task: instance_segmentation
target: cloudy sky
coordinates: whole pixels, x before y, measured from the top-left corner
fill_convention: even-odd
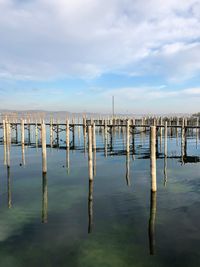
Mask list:
[[[115,96],[116,112],[143,113],[190,112],[200,111],[200,0],[58,0],[0,0],[0,94],[1,108],[20,109],[39,109],[56,110],[109,112],[111,108],[111,97]]]

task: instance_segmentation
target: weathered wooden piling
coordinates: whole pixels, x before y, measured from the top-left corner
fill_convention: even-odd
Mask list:
[[[112,152],[113,148],[113,126],[111,121],[110,123],[109,129],[110,137],[110,152]]]
[[[7,121],[3,120],[3,140],[5,144],[6,142],[6,122]]]
[[[126,152],[129,153],[130,151],[130,122],[128,118],[126,128]]]
[[[184,144],[184,154],[186,158],[187,154],[187,132],[188,130],[185,126],[184,136],[185,134],[184,139],[185,143]]]
[[[179,118],[177,116],[176,123],[176,127],[177,125],[176,131],[176,135],[177,143],[178,145],[178,130],[179,122]]]
[[[7,120],[6,123],[6,146],[7,152],[6,150],[7,154],[7,167],[10,168],[10,151],[11,139],[10,124]]]
[[[167,121],[165,121],[164,136],[164,186],[166,186],[167,182],[167,144],[168,132],[168,128],[167,123],[168,125]]]
[[[31,131],[30,118],[29,119],[27,122],[28,136],[28,143],[30,146],[31,142]]]
[[[4,150],[4,165],[7,165],[7,147],[6,132],[6,123],[4,119],[3,122],[3,136]]]
[[[70,132],[69,125],[69,121],[67,118],[66,123],[66,148],[69,148],[70,146]]]
[[[16,123],[15,128],[15,141],[17,145],[18,143],[18,125]]]
[[[183,164],[184,160],[184,155],[185,147],[184,149],[185,142],[184,137],[185,139],[185,129],[184,118],[182,118],[182,122],[181,133],[181,160]]]
[[[36,120],[35,127],[35,140],[36,150],[38,147],[38,125]]]
[[[96,150],[96,128],[95,123],[93,123],[92,128],[92,139],[93,151]]]
[[[163,130],[162,125],[163,127],[163,121],[161,116],[160,118],[160,127],[161,125],[160,130],[160,152],[162,152],[162,138]]]
[[[168,133],[168,128],[167,121],[165,121],[164,136],[164,154],[166,158],[167,156],[167,141],[168,135],[167,137]]]
[[[57,148],[59,148],[59,122],[57,119],[56,130],[56,138],[57,144]]]
[[[87,126],[86,118],[84,116],[83,119],[83,131],[84,145],[84,151],[86,154],[86,140]]]
[[[107,120],[105,120],[104,123],[104,152],[106,158],[107,156]]]
[[[80,130],[80,126],[78,126],[78,142],[80,146],[81,135]],[[80,124],[80,120],[78,116],[78,124]]]
[[[88,168],[89,176],[89,180],[93,180],[93,162],[92,147],[92,130],[90,124],[88,127]]]
[[[50,121],[50,146],[52,149],[53,145],[53,119],[51,116]]]
[[[196,128],[197,126],[196,131],[196,149],[198,146],[198,141],[199,131],[199,127],[198,129],[199,125],[199,119],[197,116],[196,121]]]
[[[74,123],[72,126],[72,140],[73,148],[75,148],[75,133],[76,127]]]
[[[24,121],[22,118],[21,123],[21,144],[24,145],[25,134],[24,129]]]
[[[156,126],[151,126],[150,129],[150,158],[151,174],[151,190],[154,192],[158,191],[157,190],[156,172]]]
[[[46,173],[47,171],[47,163],[46,148],[46,126],[44,122],[42,122],[41,126],[42,142],[42,169],[43,173]]]
[[[93,171],[95,177],[96,175],[96,129],[95,124],[93,121],[92,130],[92,137],[93,153]]]

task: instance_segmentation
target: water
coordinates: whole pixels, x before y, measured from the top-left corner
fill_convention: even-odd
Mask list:
[[[0,149],[0,161],[1,165],[0,180],[0,258],[1,266],[7,267],[40,266],[98,266],[132,266],[136,267],[143,266],[182,266],[196,267],[200,265],[200,224],[199,200],[200,192],[200,163],[189,163],[185,164],[181,162],[181,147],[180,132],[178,139],[174,136],[168,138],[168,152],[167,167],[164,174],[164,138],[161,147],[159,142],[159,153],[157,161],[157,174],[158,192],[151,197],[150,187],[149,134],[136,134],[135,139],[135,157],[130,154],[128,158],[123,151],[126,145],[121,134],[116,133],[114,138],[113,153],[108,149],[108,157],[104,156],[104,146],[102,136],[97,134],[97,146],[96,161],[96,174],[92,186],[88,180],[88,167],[87,156],[84,152],[82,133],[79,141],[77,132],[76,137],[77,150],[69,150],[70,168],[66,168],[66,149],[47,148],[48,170],[46,177],[42,175],[41,148],[37,149],[33,146],[26,146],[25,151],[26,166],[22,165],[21,147],[17,145],[11,145],[11,167],[9,171],[3,164],[4,150],[1,144]],[[194,131],[188,139],[187,150],[187,156],[200,156],[199,141]],[[60,140],[65,140],[64,131],[60,136]],[[60,141],[60,147],[64,146],[64,141]],[[93,193],[90,199],[93,188]]]

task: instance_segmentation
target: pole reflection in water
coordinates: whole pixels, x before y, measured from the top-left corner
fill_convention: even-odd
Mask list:
[[[164,160],[164,186],[168,185],[167,184],[167,158],[165,155]]]
[[[93,224],[93,180],[90,180],[89,178],[89,185],[88,200],[88,233],[91,233],[92,232]]]
[[[67,170],[67,174],[69,174],[70,170],[70,158],[69,151],[69,147],[67,147],[66,150],[66,164]]]
[[[48,194],[47,181],[47,177],[46,173],[43,173],[42,180],[42,223],[47,223],[48,221]]]
[[[22,151],[22,165],[26,166],[25,165],[25,145],[23,144],[21,145]]]
[[[151,197],[150,210],[149,227],[149,247],[150,255],[154,255],[155,253],[155,227],[156,211],[156,196],[157,198],[156,192],[151,191]]]
[[[126,178],[127,186],[131,187],[129,186],[131,186],[130,179],[130,156],[128,152],[126,155]]]
[[[7,146],[5,138],[4,139],[4,165],[7,165]]]
[[[10,169],[11,168],[7,167],[7,189],[8,203],[8,208],[10,209],[12,206],[12,200],[11,185],[10,173]]]
[[[93,152],[93,168],[94,178],[96,175],[96,149],[94,149]]]

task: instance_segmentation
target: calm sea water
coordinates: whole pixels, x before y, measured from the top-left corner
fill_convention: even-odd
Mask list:
[[[84,153],[82,136],[78,137],[77,132],[76,139],[77,150],[69,150],[70,168],[66,169],[66,149],[47,148],[48,166],[47,176],[42,176],[41,155],[41,148],[37,149],[33,146],[25,146],[25,156],[26,166],[22,165],[21,147],[13,144],[11,148],[11,166],[9,171],[3,163],[4,151],[2,144],[0,148],[0,261],[2,267],[45,266],[71,266],[105,267],[140,266],[182,266],[195,267],[200,266],[200,211],[200,162],[181,164],[181,142],[180,137],[168,137],[168,151],[167,168],[164,168],[163,152],[164,148],[164,138],[160,146],[160,138],[158,149],[160,154],[157,160],[157,176],[158,190],[156,195],[151,196],[150,185],[149,139],[148,134],[135,135],[135,145],[136,155],[127,157],[123,151],[125,147],[125,141],[121,134],[116,133],[114,139],[114,152],[110,153],[108,148],[108,157],[104,156],[102,136],[97,134],[97,146],[102,149],[97,149],[96,158],[96,174],[92,185],[89,186],[87,154]],[[199,137],[195,135],[188,138],[187,152],[188,156],[200,156]],[[64,133],[60,133],[60,147],[64,146]],[[93,198],[88,200],[92,193]]]

